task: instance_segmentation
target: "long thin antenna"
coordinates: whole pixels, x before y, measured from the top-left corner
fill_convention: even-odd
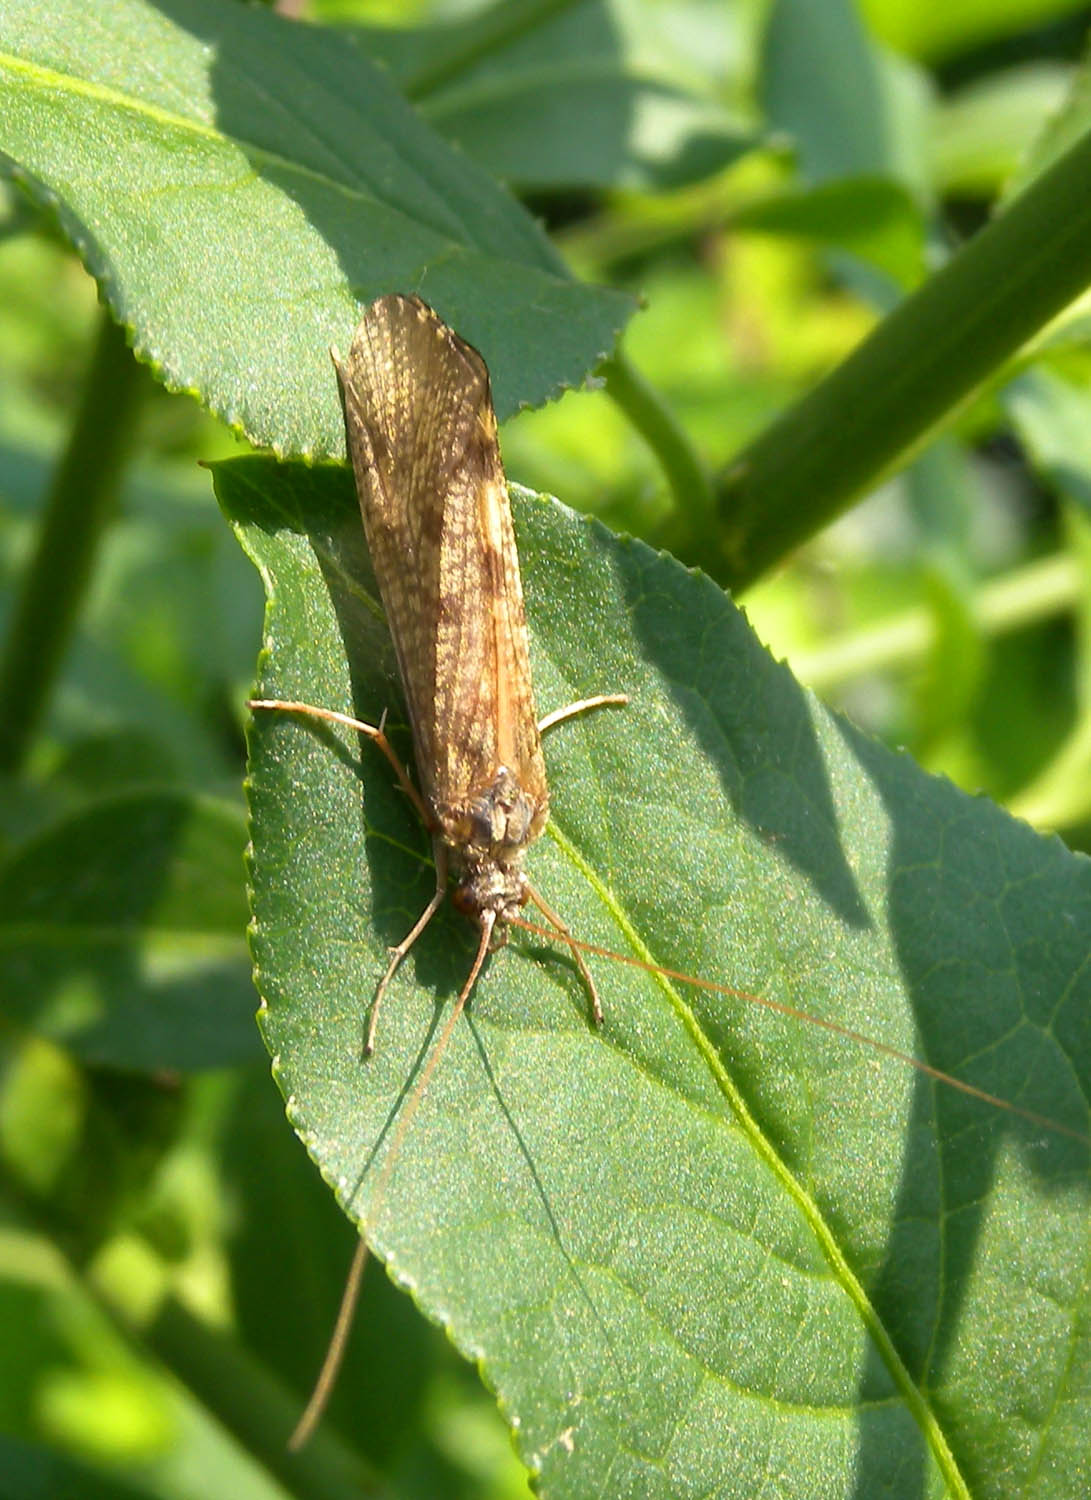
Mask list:
[[[487,910],[481,917],[481,936],[472,968],[439,1038],[428,1059],[418,1083],[405,1107],[385,1158],[367,1218],[360,1230],[360,1236],[347,1277],[334,1327],[318,1377],[306,1406],[288,1442],[289,1451],[297,1451],[308,1442],[324,1413],[340,1372],[353,1324],[368,1253],[366,1233],[378,1218],[391,1176],[409,1128],[422,1101],[437,1066],[445,1052],[487,955],[495,922],[495,913]]]
[[[565,944],[578,951],[609,959],[649,973],[709,991],[745,1000],[790,1018],[806,1022],[909,1066],[925,1075],[983,1103],[1008,1111],[1039,1127],[1075,1140],[1091,1148],[1091,1137],[1071,1127],[988,1092],[891,1045],[832,1020],[772,998],[662,966],[632,955],[626,955],[514,916],[509,920],[515,925],[537,936]]]
[[[297,1452],[309,1441],[325,1410],[341,1368],[354,1320],[368,1254],[367,1242],[362,1235],[358,1240],[343,1291],[336,1320],[319,1374],[305,1408],[287,1443],[288,1451]]]

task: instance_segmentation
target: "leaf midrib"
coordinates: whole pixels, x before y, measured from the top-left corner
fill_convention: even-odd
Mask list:
[[[762,1131],[716,1049],[675,985],[662,974],[652,974],[694,1043],[715,1084],[756,1153],[803,1215],[836,1281],[852,1303],[935,1458],[936,1463],[955,1496],[970,1500],[970,1491],[936,1417],[898,1353],[878,1313],[849,1264],[821,1210]],[[552,818],[546,829],[562,853],[589,884],[640,959],[655,966],[659,960],[638,933],[624,906]],[[680,1101],[690,1108],[690,1100]]]
[[[7,68],[55,91],[91,100],[173,130],[238,151],[251,169],[250,176],[259,177],[258,166],[269,166],[286,175],[314,184],[356,205],[371,205],[416,227],[424,227],[454,249],[502,263],[512,259],[557,285],[569,284],[570,278],[547,264],[512,255],[500,255],[467,239],[459,239],[447,224],[438,226],[423,214],[413,214],[357,184],[338,179],[236,135],[230,135],[219,128],[166,109],[104,85],[34,63],[9,52],[0,52],[0,70]],[[392,150],[397,151],[396,143],[390,142]]]
[[[953,1495],[970,1500],[970,1492],[936,1418],[899,1355],[876,1310],[840,1248],[834,1234],[813,1198],[807,1193],[758,1124],[715,1049],[675,985],[662,974],[653,976],[691,1037],[714,1082],[755,1151],[805,1219],[835,1279],[856,1310],[890,1374],[892,1380],[921,1431]],[[653,966],[658,958],[638,934],[637,928],[611,889],[572,841],[561,830],[553,816],[545,829],[562,855],[584,879],[617,924],[636,955]],[[310,548],[337,569],[339,576],[373,607],[378,602],[344,573],[339,562],[311,536]]]
[[[49,87],[109,105],[117,110],[142,117],[155,124],[188,133],[197,138],[236,148],[250,161],[255,159],[342,193],[346,198],[379,204],[391,212],[407,217],[401,210],[354,185],[348,184],[236,135],[229,135],[221,129],[184,115],[178,115],[131,94],[125,94],[113,88],[33,63],[10,53],[0,53],[0,68],[7,67]]]

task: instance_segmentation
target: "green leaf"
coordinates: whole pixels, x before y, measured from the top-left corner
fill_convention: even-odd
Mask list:
[[[90,8],[71,0],[16,0],[0,17],[0,146],[37,199],[51,203],[141,357],[154,364],[169,387],[188,390],[257,443],[306,454],[342,453],[343,439],[326,349],[349,341],[360,304],[389,289],[420,291],[485,354],[501,416],[577,382],[611,348],[632,303],[620,294],[575,283],[539,228],[514,200],[424,126],[385,76],[340,34],[282,19],[262,8],[182,0],[168,10],[137,0]]]
[[[923,76],[902,60],[883,56],[868,37],[850,0],[775,0],[765,36],[762,91],[770,122],[786,130],[795,143],[804,180],[813,184],[832,178],[891,176],[924,194],[928,178],[920,148],[927,89]]]
[[[1008,385],[1003,394],[1005,407],[1036,469],[1050,484],[1091,512],[1091,403],[1084,385],[1077,386],[1045,367],[1027,369]]]
[[[721,170],[758,143],[758,132],[732,117],[721,101],[725,91],[717,65],[730,47],[731,21],[722,10],[681,18],[669,8],[619,7],[597,0],[502,0],[466,17],[423,28],[362,27],[354,33],[367,53],[383,61],[435,129],[504,181],[539,187],[582,185],[668,190],[693,183]]]
[[[0,987],[7,1012],[91,1062],[136,1070],[222,1066],[253,1054],[253,1001],[242,935],[246,920],[241,875],[242,825],[235,807],[175,791],[143,791],[94,803],[12,851],[0,866]]]
[[[1070,78],[1070,86],[1041,130],[1031,149],[1026,152],[1021,170],[1008,186],[1008,197],[1021,190],[1046,170],[1085,135],[1091,127],[1091,65],[1086,61]]]
[[[669,191],[697,183],[719,172],[758,145],[759,133],[734,119],[713,99],[702,99],[667,83],[630,75],[615,62],[584,62],[578,65],[543,62],[535,68],[450,89],[422,109],[429,122],[499,178],[529,188],[577,186],[612,186],[643,191]]]
[[[254,953],[266,1036],[293,1123],[337,1195],[399,1280],[481,1367],[545,1496],[760,1494],[774,1477],[779,1496],[1077,1495],[1088,1427],[1087,1145],[970,1098],[823,1029],[591,957],[607,1015],[599,1034],[570,955],[520,933],[491,959],[408,1130],[398,1120],[473,955],[473,930],[445,906],[391,985],[371,1060],[360,1057],[367,1008],[389,944],[402,937],[433,889],[427,837],[373,746],[286,714],[263,714],[253,728],[250,782]],[[742,617],[707,579],[520,491],[515,502],[540,710],[598,691],[627,690],[632,702],[558,727],[547,736],[553,820],[528,861],[536,884],[581,937],[820,1013],[1086,1133],[1091,1082],[1091,865],[826,714],[759,646]],[[376,718],[388,708],[395,742],[408,754],[400,697],[348,474],[247,458],[216,468],[217,491],[269,590],[261,691]]]

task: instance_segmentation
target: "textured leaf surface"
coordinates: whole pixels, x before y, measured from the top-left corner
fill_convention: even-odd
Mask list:
[[[130,0],[90,8],[70,0],[15,0],[0,12],[0,147],[38,198],[51,204],[143,357],[175,388],[190,390],[254,441],[285,452],[341,453],[344,443],[325,350],[348,343],[360,306],[386,290],[418,290],[486,356],[501,416],[578,382],[610,348],[632,304],[626,296],[575,283],[535,222],[477,167],[444,144],[421,122],[387,78],[340,34],[278,18],[263,8],[181,0],[164,7]]]
[[[385,955],[425,904],[432,882],[426,837],[373,747],[286,716],[267,715],[254,726],[250,783],[255,955],[266,1035],[293,1121],[336,1193],[398,1278],[483,1368],[546,1495],[1069,1496],[1081,1493],[1089,1382],[1087,1149],[974,1101],[817,1028],[593,959],[607,1020],[595,1034],[572,959],[520,934],[492,959],[407,1132],[395,1122],[472,956],[473,931],[445,908],[390,988],[373,1059],[360,1059],[366,1008]],[[556,728],[547,739],[554,819],[529,861],[537,884],[578,934],[831,1016],[1086,1133],[1091,1043],[1091,864],[882,749],[821,709],[760,647],[736,609],[704,578],[525,494],[515,507],[541,711],[594,691],[627,689],[632,705]],[[377,718],[385,707],[404,750],[403,713],[348,474],[245,459],[217,469],[218,490],[270,592],[261,690]],[[378,1165],[394,1141],[401,1151],[389,1175]]]

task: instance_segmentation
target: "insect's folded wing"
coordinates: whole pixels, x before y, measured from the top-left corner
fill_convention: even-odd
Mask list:
[[[545,782],[529,675],[521,584],[486,369],[480,357],[415,298],[389,297],[374,304],[364,316],[340,375],[350,444],[367,538],[404,681],[422,790],[435,811],[491,783],[499,764],[508,765],[532,794],[545,798]]]

